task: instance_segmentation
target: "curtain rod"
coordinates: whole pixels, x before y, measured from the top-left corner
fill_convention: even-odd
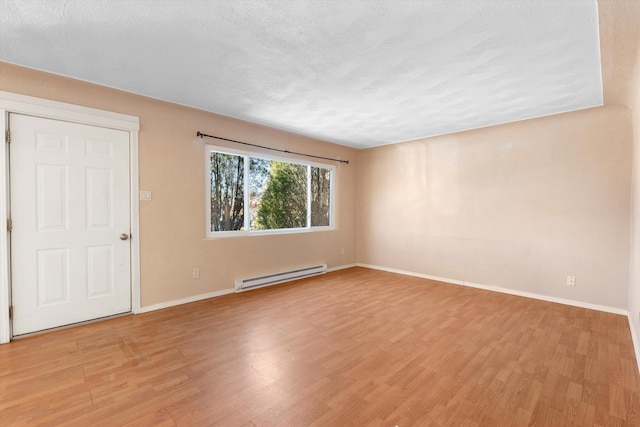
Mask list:
[[[205,137],[212,138],[245,145],[265,149],[285,153],[314,158],[327,160],[334,161],[341,163],[349,164],[349,160],[343,160],[332,158],[313,155],[296,152],[285,150],[268,147],[250,143],[229,139],[211,135],[206,134],[198,131],[197,136],[201,138]]]

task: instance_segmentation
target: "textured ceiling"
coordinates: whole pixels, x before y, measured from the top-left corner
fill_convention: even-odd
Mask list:
[[[209,1],[185,0],[65,0],[0,0],[0,60],[6,61],[295,132],[354,147],[369,147],[602,105],[597,1],[593,0],[452,0],[446,1],[316,0]]]

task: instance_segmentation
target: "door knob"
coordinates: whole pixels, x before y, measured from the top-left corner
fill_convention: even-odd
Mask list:
[[[123,240],[127,240],[129,237],[129,235],[125,233],[124,233],[120,235],[120,239]]]

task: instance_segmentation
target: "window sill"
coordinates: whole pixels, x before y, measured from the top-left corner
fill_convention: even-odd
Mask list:
[[[206,237],[207,240],[215,240],[221,238],[246,237],[257,236],[270,236],[275,235],[296,234],[317,233],[315,232],[331,231],[335,230],[335,226],[325,226],[321,227],[304,228],[288,229],[261,230],[247,231],[231,231],[211,232],[207,232]]]

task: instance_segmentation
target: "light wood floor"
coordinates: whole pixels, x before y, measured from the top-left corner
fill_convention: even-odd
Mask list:
[[[640,425],[640,383],[626,317],[359,268],[355,268],[297,282],[83,326],[16,341],[0,347],[0,425],[153,426],[157,425],[286,426],[517,426],[521,425],[576,426]]]

